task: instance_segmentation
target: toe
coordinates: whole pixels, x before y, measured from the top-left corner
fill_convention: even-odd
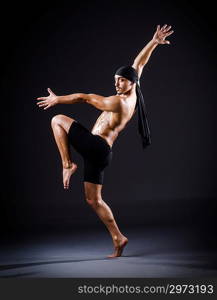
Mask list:
[[[108,255],[107,258],[113,258],[117,256],[114,255]]]

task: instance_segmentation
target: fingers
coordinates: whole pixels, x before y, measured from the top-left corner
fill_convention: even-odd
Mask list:
[[[167,26],[167,24],[166,24],[160,29],[163,31],[164,31]]]
[[[56,96],[55,95],[50,88],[47,88],[47,92],[48,91],[50,95],[47,97],[39,97],[36,99],[40,102],[37,103],[38,107],[40,107],[44,109],[45,110],[52,106],[52,105],[49,100],[51,98],[51,94],[52,95]]]
[[[164,44],[170,44],[170,41],[165,40],[167,37],[174,33],[174,31],[169,29],[171,29],[171,26],[166,24],[160,29],[161,38],[161,42],[159,43]]]
[[[40,97],[38,98],[36,99],[38,100],[46,100],[47,97]]]
[[[166,33],[165,37],[166,35],[166,37],[171,35],[174,31],[173,30],[167,33]]]
[[[157,25],[157,26],[156,30],[159,31],[160,29],[160,25]]]
[[[47,102],[45,101],[41,101],[36,104],[40,107],[42,107],[47,105]]]
[[[46,105],[48,106],[44,107],[44,110],[48,109],[51,105]]]
[[[171,28],[171,26],[169,26],[165,28],[164,31],[164,32],[168,32]]]
[[[171,28],[172,26],[165,24],[161,29],[161,30],[163,33],[167,33]]]
[[[43,101],[41,101],[37,103],[38,107],[43,108],[45,110],[51,107],[52,105],[52,104],[48,102],[50,101],[45,100]]]
[[[47,88],[47,90],[50,94],[55,95],[51,89],[49,88]]]
[[[46,102],[40,102],[42,103],[37,103],[39,107],[43,108],[45,110],[49,108],[50,107],[52,106]]]

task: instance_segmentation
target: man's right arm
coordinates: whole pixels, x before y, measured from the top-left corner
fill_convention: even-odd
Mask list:
[[[119,112],[121,108],[122,102],[123,102],[120,96],[116,96],[116,95],[108,97],[105,97],[100,95],[94,94],[77,93],[73,94],[64,96],[57,96],[57,103],[60,104],[72,104],[76,103],[81,102],[89,104],[102,111],[106,111]]]
[[[120,98],[122,97],[114,95],[116,96],[105,97],[100,95],[92,94],[76,93],[68,95],[62,96],[58,96],[51,91],[52,90],[48,88],[49,96],[45,97],[40,97],[36,99],[40,101],[36,104],[45,110],[55,105],[60,104],[70,104],[79,103],[81,102],[90,104],[96,108],[100,110],[105,111],[119,112],[124,104],[124,101]]]

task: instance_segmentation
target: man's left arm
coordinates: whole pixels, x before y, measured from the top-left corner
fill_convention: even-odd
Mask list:
[[[170,31],[171,27],[172,26],[167,26],[166,24],[161,28],[160,29],[160,25],[158,25],[155,33],[152,39],[142,50],[137,56],[135,59],[133,64],[132,67],[136,69],[138,73],[139,79],[141,75],[144,67],[147,63],[154,49],[160,44],[170,44],[170,42],[165,38],[167,37],[173,33],[175,31]]]

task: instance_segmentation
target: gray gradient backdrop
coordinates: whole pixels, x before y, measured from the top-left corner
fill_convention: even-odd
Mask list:
[[[176,32],[170,37],[171,45],[159,46],[154,52],[142,75],[141,82],[142,89],[147,105],[153,144],[143,153],[137,131],[137,118],[135,117],[114,144],[112,165],[106,171],[103,193],[104,199],[112,209],[117,220],[123,227],[132,224],[182,226],[196,225],[200,230],[204,228],[215,229],[216,206],[216,48],[213,7],[209,6],[209,2],[204,6],[195,3],[155,1],[134,1],[130,3],[123,1],[91,1],[75,3],[64,2],[60,5],[48,5],[36,3],[30,6],[5,7],[7,19],[2,35],[4,42],[2,49],[2,79],[1,83],[2,99],[2,164],[5,176],[2,180],[1,214],[2,230],[14,231],[20,228],[37,228],[50,226],[63,227],[83,225],[103,226],[85,202],[83,193],[82,172],[82,161],[79,155],[73,150],[71,154],[80,167],[72,179],[70,191],[64,191],[62,187],[61,164],[50,126],[50,119],[57,114],[65,114],[78,120],[90,129],[100,112],[94,108],[84,104],[57,106],[46,111],[40,110],[35,103],[37,97],[47,95],[46,87],[50,87],[54,92],[60,95],[76,92],[95,93],[107,96],[115,93],[113,76],[117,67],[126,64],[132,64],[136,55],[152,37],[157,24],[171,24]]]

